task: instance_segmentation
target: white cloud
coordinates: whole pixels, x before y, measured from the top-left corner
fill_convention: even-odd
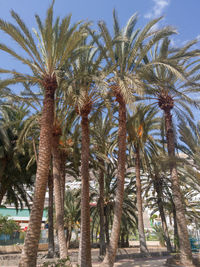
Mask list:
[[[200,41],[200,34],[196,36],[196,38],[199,42]]]
[[[151,19],[161,16],[165,8],[170,4],[170,0],[153,0],[154,4],[153,8],[151,9],[153,10],[143,16],[146,18]]]

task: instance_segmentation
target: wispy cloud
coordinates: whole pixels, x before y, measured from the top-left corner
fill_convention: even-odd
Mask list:
[[[154,4],[154,5],[151,11],[145,14],[144,17],[148,19],[152,19],[160,16],[164,13],[163,12],[168,5],[169,7],[170,1],[171,0],[153,0]]]
[[[199,42],[200,40],[200,34],[199,35],[198,34],[196,38]]]

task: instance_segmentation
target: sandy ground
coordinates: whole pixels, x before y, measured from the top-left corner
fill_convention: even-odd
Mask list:
[[[167,256],[163,256],[159,255],[146,259],[142,258],[138,258],[139,248],[139,242],[135,241],[131,241],[133,242],[130,242],[131,248],[119,249],[117,253],[119,257],[117,261],[115,262],[114,266],[116,267],[120,266],[121,267],[133,267],[131,266],[138,267],[164,267],[166,262]],[[14,256],[9,259],[7,258],[1,257],[3,256],[1,253],[0,267],[8,266],[13,267],[17,267],[19,262],[20,254],[9,254]],[[150,252],[162,252],[166,251],[166,248],[164,248],[160,247],[159,242],[152,241],[148,241],[147,244]],[[98,261],[99,249],[92,249],[92,254],[93,262],[92,267],[97,267],[101,265]],[[78,250],[76,249],[71,249],[70,248],[69,253],[74,267],[78,266],[76,264],[78,254]],[[49,261],[46,259],[38,259],[38,266],[41,266],[41,263],[45,261]],[[46,254],[46,252],[43,253]]]
[[[134,259],[128,260],[126,259],[117,261],[114,265],[114,267],[132,267],[166,267],[165,264],[167,257],[161,257],[163,258],[144,259]],[[98,264],[94,264],[91,266],[95,267],[99,267],[100,265]]]
[[[114,265],[114,267],[167,267],[164,265],[166,261],[166,257],[161,257],[163,258],[156,258],[144,260],[144,259],[131,260],[127,260],[127,259],[117,261]],[[0,265],[2,267],[7,267],[5,266],[13,267],[17,267],[16,262],[9,262],[9,263],[5,265],[1,265],[1,262]],[[94,267],[98,267],[101,265],[98,263],[93,263],[92,266]],[[74,267],[78,266],[75,263],[75,265],[73,264]]]

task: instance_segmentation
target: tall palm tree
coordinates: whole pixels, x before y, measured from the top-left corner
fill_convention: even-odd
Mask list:
[[[171,28],[167,27],[163,29],[159,30],[155,33],[152,31],[152,27],[161,19],[156,19],[150,22],[141,30],[133,30],[137,21],[137,16],[133,15],[122,30],[120,27],[115,12],[113,13],[114,23],[114,33],[112,37],[104,22],[100,22],[99,26],[102,38],[102,42],[98,39],[92,31],[91,33],[94,39],[97,43],[107,63],[105,68],[105,72],[109,73],[107,84],[110,90],[110,93],[118,104],[118,118],[119,122],[118,135],[118,181],[115,210],[112,231],[110,241],[106,255],[102,264],[102,266],[113,266],[116,254],[120,230],[120,224],[122,212],[122,207],[124,191],[124,179],[126,156],[126,104],[132,104],[135,100],[134,95],[141,92],[146,86],[144,82],[143,71],[143,65],[142,63],[145,56],[154,44],[162,38],[175,32]]]
[[[66,239],[64,229],[64,211],[65,189],[65,179],[66,171],[65,173],[66,155],[69,145],[67,148],[67,142],[68,134],[71,130],[72,125],[76,117],[76,113],[70,110],[67,106],[67,98],[64,102],[61,101],[56,103],[56,113],[54,121],[53,130],[52,152],[53,170],[54,191],[55,201],[55,205],[56,223],[57,227],[59,248],[60,254],[60,258],[66,258],[68,253],[67,248]],[[64,100],[64,97],[61,98]]]
[[[59,141],[60,137],[62,134],[61,130],[62,130],[60,125],[59,124],[58,120],[55,120],[54,124],[53,133],[52,147],[53,175],[54,187],[55,203],[56,219],[56,223],[58,235],[59,250],[60,254],[60,258],[62,259],[67,257],[67,251],[66,240],[64,230],[64,211],[62,197],[62,191],[63,185],[61,179],[61,152],[59,148]]]
[[[147,154],[151,151],[155,151],[156,147],[153,137],[155,131],[158,126],[158,120],[155,116],[157,112],[156,110],[151,108],[147,106],[138,105],[135,112],[132,116],[128,115],[127,125],[128,139],[130,143],[133,147],[135,156],[135,162],[136,184],[137,203],[138,217],[138,228],[140,245],[140,249],[141,253],[148,255],[149,254],[148,249],[146,244],[144,228],[143,213],[142,188],[140,176],[141,154],[143,154],[143,158],[147,158]]]
[[[93,41],[88,45],[88,49],[83,52],[72,65],[70,70],[66,72],[67,78],[71,81],[71,85],[69,87],[69,94],[72,93],[72,103],[74,103],[77,114],[81,117],[81,130],[82,134],[81,141],[81,178],[82,182],[81,193],[81,233],[79,251],[79,261],[81,267],[87,266],[91,266],[91,257],[90,234],[90,217],[89,194],[89,149],[90,145],[89,122],[89,115],[97,102],[99,98],[98,93],[98,87],[97,87],[99,80],[98,76],[100,76],[100,70],[101,54],[99,54],[97,48],[92,47]],[[84,41],[83,45],[86,45],[88,42]]]
[[[111,129],[113,128],[113,124],[111,119],[110,119],[108,113],[104,118],[101,109],[100,112],[96,112],[91,120],[92,122],[91,129],[91,133],[92,139],[91,141],[93,149],[92,153],[94,158],[94,168],[95,168],[99,171],[98,175],[99,193],[98,206],[99,210],[100,224],[100,236],[99,240],[100,246],[100,256],[105,255],[106,250],[105,235],[105,216],[104,211],[105,201],[104,194],[105,166],[105,161],[108,161],[109,151],[111,144]]]
[[[194,117],[188,106],[196,106],[196,102],[189,97],[189,92],[195,90],[198,82],[198,76],[196,72],[199,67],[196,63],[199,58],[199,50],[191,50],[192,45],[194,45],[197,41],[192,41],[183,47],[174,51],[170,47],[170,42],[168,38],[165,38],[159,47],[158,45],[153,54],[153,60],[155,59],[163,61],[163,65],[157,65],[154,70],[150,70],[150,76],[155,78],[157,80],[157,84],[155,83],[149,91],[150,97],[157,100],[156,104],[164,112],[165,128],[168,155],[170,158],[170,166],[172,185],[173,197],[176,210],[176,214],[178,229],[180,246],[181,260],[184,265],[189,267],[192,263],[192,254],[188,234],[184,208],[182,200],[180,185],[177,170],[177,166],[175,158],[175,137],[172,116],[172,111],[174,111],[181,120]],[[172,66],[176,67],[177,71],[174,71],[170,68],[166,69],[164,65],[166,61],[170,62]]]
[[[61,22],[57,19],[53,23],[53,2],[51,6],[48,10],[45,22],[44,24],[37,14],[36,19],[39,31],[38,35],[36,31],[37,40],[39,41],[40,47],[39,49],[31,33],[26,25],[14,11],[10,12],[15,21],[16,25],[0,20],[0,29],[15,41],[22,50],[26,56],[22,56],[4,44],[0,44],[0,50],[4,51],[25,65],[29,68],[29,75],[13,70],[0,69],[0,73],[6,73],[11,75],[11,77],[2,81],[0,86],[4,87],[9,84],[14,84],[28,81],[30,83],[39,85],[43,90],[44,95],[40,134],[39,153],[36,178],[34,198],[30,217],[30,221],[20,262],[20,266],[36,266],[38,242],[40,235],[40,228],[45,195],[49,172],[49,168],[51,153],[52,128],[54,116],[54,95],[57,88],[57,70],[61,68],[68,60],[77,54],[76,49],[84,37],[83,28],[77,29],[79,23],[70,27],[70,16],[63,18]]]
[[[48,192],[49,196],[48,205],[48,251],[47,258],[53,258],[54,256],[55,249],[54,242],[54,236],[53,213],[53,176],[51,172],[50,172],[48,180]]]

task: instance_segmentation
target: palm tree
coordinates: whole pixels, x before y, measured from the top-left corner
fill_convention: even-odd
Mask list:
[[[54,242],[54,233],[53,216],[53,176],[50,172],[48,180],[48,192],[49,196],[48,205],[48,252],[47,257],[49,258],[53,258],[54,256],[54,251],[55,253],[54,247],[55,249]]]
[[[97,92],[100,73],[100,68],[101,56],[98,52],[97,48],[92,47],[93,43],[92,41],[88,46],[88,49],[83,52],[72,65],[70,70],[66,74],[71,83],[69,86],[69,94],[72,93],[72,103],[74,103],[77,114],[81,117],[81,130],[82,134],[81,141],[81,178],[82,182],[81,193],[81,233],[79,251],[79,260],[81,267],[87,266],[91,266],[91,257],[90,234],[90,217],[89,194],[89,149],[90,145],[89,124],[89,119],[88,117],[95,105],[99,98]],[[87,44],[84,40],[83,46]]]
[[[118,117],[119,121],[118,136],[118,183],[116,197],[116,203],[112,231],[110,241],[106,255],[102,264],[102,266],[113,266],[117,249],[120,230],[120,224],[122,212],[122,207],[124,191],[124,179],[126,156],[126,104],[132,104],[135,100],[134,95],[137,93],[141,93],[146,86],[144,82],[143,71],[143,67],[142,63],[145,56],[154,44],[162,38],[175,32],[171,28],[167,27],[163,29],[159,30],[155,33],[151,31],[153,26],[161,19],[156,19],[150,22],[141,30],[134,30],[134,27],[137,21],[137,16],[133,15],[129,20],[126,26],[121,30],[115,13],[113,13],[114,23],[114,35],[112,36],[109,32],[104,22],[100,22],[99,25],[103,43],[97,38],[93,32],[91,32],[92,35],[107,62],[105,69],[105,72],[109,73],[107,84],[110,90],[109,94],[116,98],[115,99],[118,104]]]
[[[90,131],[91,131],[92,141],[91,139],[92,146],[93,148],[92,153],[94,160],[94,168],[98,170],[99,171],[98,175],[99,193],[98,203],[100,222],[100,236],[99,240],[100,246],[100,256],[105,255],[106,250],[105,237],[105,219],[104,208],[105,204],[104,193],[105,168],[105,162],[103,161],[108,161],[109,150],[111,145],[111,129],[113,128],[113,124],[108,114],[104,117],[103,118],[102,110],[95,112],[93,118],[91,119],[92,123]]]
[[[64,211],[64,222],[65,228],[67,231],[67,235],[66,240],[67,244],[67,248],[69,248],[70,241],[71,239],[72,231],[77,227],[77,223],[79,223],[80,219],[80,197],[79,192],[76,191],[78,190],[68,190],[65,192]]]
[[[54,187],[55,203],[56,219],[56,223],[58,235],[58,239],[60,255],[60,258],[63,259],[67,257],[67,249],[65,236],[64,229],[64,210],[62,198],[62,192],[63,185],[61,179],[61,152],[59,148],[59,140],[62,133],[61,130],[62,130],[60,125],[59,124],[58,120],[55,120],[54,124],[53,133],[52,147],[53,175]]]
[[[112,154],[112,160],[107,159],[104,164],[104,181],[105,179],[104,188],[104,205],[105,227],[105,232],[107,244],[108,246],[110,241],[109,232],[112,226],[113,217],[114,213],[115,199],[117,184],[117,160]],[[137,220],[136,210],[135,185],[133,174],[127,170],[125,174],[126,180],[124,196],[122,215],[121,230],[121,240],[123,246],[123,240],[124,236],[128,237],[130,233],[135,232],[136,228]],[[96,202],[97,204],[93,207],[91,207],[91,212],[93,224],[96,225],[97,232],[99,231],[100,221],[99,215],[98,206],[98,201],[100,197],[99,183],[95,183],[91,188],[91,198],[92,202]],[[94,169],[94,173],[93,174],[95,178],[99,172]],[[123,230],[129,230],[126,234]]]
[[[167,170],[162,168],[163,167],[162,165],[164,164],[160,164],[161,154],[159,153],[159,149],[158,149],[156,154],[150,154],[149,157],[148,174],[150,179],[147,180],[147,189],[145,195],[145,196],[148,195],[148,191],[149,191],[151,187],[151,190],[156,192],[156,196],[151,196],[151,200],[154,199],[151,206],[155,208],[155,204],[157,204],[157,208],[158,208],[161,219],[164,236],[164,240],[165,240],[167,246],[167,250],[172,253],[172,248],[167,224],[166,219],[164,205],[165,207],[165,202],[169,201],[170,203],[170,200],[166,200],[165,191],[165,187],[169,187],[169,182],[167,177],[165,177],[167,172]],[[147,203],[150,203],[150,198],[148,198]]]
[[[19,138],[23,131],[28,119],[26,119],[29,113],[27,109],[22,105],[12,105],[8,106],[1,107],[2,114],[0,120],[0,147],[1,153],[0,158],[1,168],[0,191],[0,203],[1,205],[4,196],[6,196],[6,202],[15,204],[16,209],[18,209],[20,204],[22,209],[24,203],[30,208],[29,201],[31,200],[31,196],[27,191],[32,189],[34,182],[34,173],[36,168],[35,164],[29,164],[31,156],[29,152],[31,150],[28,141],[19,147],[18,144]]]
[[[20,62],[25,64],[30,70],[30,74],[26,74],[13,70],[0,69],[0,73],[6,73],[11,75],[11,77],[2,81],[0,85],[3,88],[9,84],[14,84],[28,81],[33,84],[37,84],[42,87],[44,95],[40,134],[39,153],[36,177],[35,190],[34,199],[30,217],[30,221],[20,262],[20,266],[36,266],[38,242],[40,235],[40,228],[45,195],[49,172],[49,167],[51,156],[52,127],[54,116],[54,95],[57,88],[57,72],[69,58],[73,58],[77,53],[76,49],[84,37],[83,28],[77,29],[79,24],[75,24],[70,29],[70,16],[64,17],[60,23],[58,18],[53,23],[53,3],[47,12],[47,16],[44,25],[37,14],[36,19],[39,30],[39,35],[36,31],[36,36],[40,44],[39,50],[32,35],[32,34],[21,19],[14,11],[10,12],[15,21],[17,26],[5,21],[0,20],[0,29],[12,38],[23,51],[26,55],[26,57],[21,56],[11,48],[3,44],[0,45],[0,49],[6,52]]]
[[[128,139],[133,148],[135,152],[135,162],[136,184],[137,203],[138,217],[138,228],[140,245],[140,249],[141,253],[148,255],[149,253],[146,244],[144,229],[143,214],[142,188],[141,184],[140,173],[141,157],[141,153],[143,153],[143,158],[146,158],[150,151],[156,150],[155,145],[154,139],[152,137],[155,131],[158,126],[158,120],[155,116],[157,111],[147,106],[138,105],[135,112],[132,116],[128,115],[127,125]]]
[[[180,247],[181,259],[182,263],[188,266],[192,263],[192,257],[188,234],[187,227],[187,222],[185,217],[185,213],[183,205],[179,180],[177,170],[177,166],[175,158],[175,142],[174,129],[172,119],[172,111],[175,111],[177,116],[182,120],[193,117],[193,116],[187,104],[195,106],[197,104],[188,95],[189,91],[195,90],[196,86],[196,82],[198,82],[198,75],[196,75],[196,70],[198,69],[198,65],[196,65],[196,60],[199,55],[199,51],[197,50],[190,51],[191,46],[197,42],[195,41],[191,42],[183,47],[175,51],[170,49],[170,41],[166,37],[161,44],[160,49],[157,45],[153,55],[153,61],[154,59],[163,61],[163,66],[159,65],[155,66],[155,70],[150,70],[150,76],[157,80],[154,84],[149,90],[150,98],[157,99],[156,103],[164,113],[166,139],[167,145],[168,155],[170,159],[170,169],[171,173],[173,197],[176,210],[176,215],[178,228]],[[172,68],[166,69],[164,65],[167,61],[178,70],[174,72]],[[183,81],[186,76],[187,80]]]
[[[57,224],[58,239],[60,254],[60,258],[66,258],[68,253],[67,248],[66,239],[64,229],[64,211],[65,189],[65,177],[66,173],[65,170],[66,156],[69,145],[67,148],[67,142],[68,134],[71,128],[76,116],[76,112],[70,112],[70,108],[66,108],[67,106],[67,99],[62,103],[57,102],[56,107],[56,115],[54,120],[53,131],[52,151],[53,171],[54,190],[55,200],[56,226]]]

